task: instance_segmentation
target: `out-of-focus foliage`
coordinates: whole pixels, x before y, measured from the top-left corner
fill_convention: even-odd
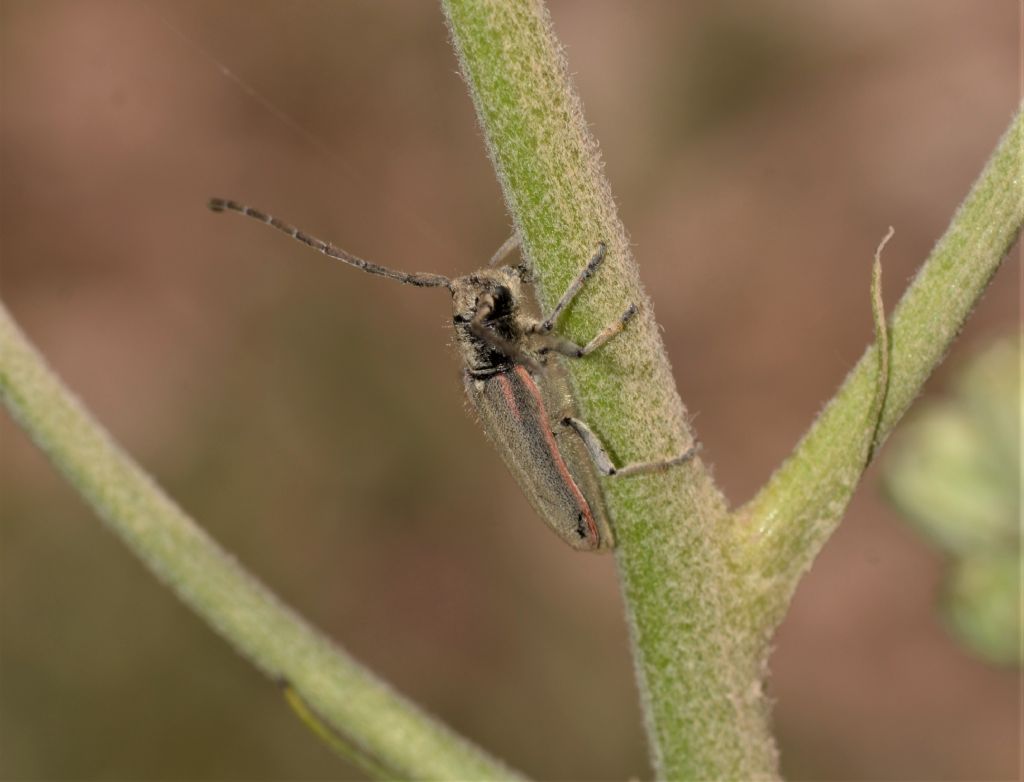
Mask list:
[[[951,561],[940,608],[953,632],[976,653],[993,663],[1022,664],[1020,609],[1021,548],[1020,543],[1021,417],[1022,407],[1020,341],[1008,338],[995,343],[973,359],[955,379],[952,396],[924,407],[906,426],[885,466],[885,484],[891,498],[913,524],[951,557]]]

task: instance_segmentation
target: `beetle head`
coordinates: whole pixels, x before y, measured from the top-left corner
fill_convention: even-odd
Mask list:
[[[488,323],[503,320],[515,320],[518,314],[522,293],[522,279],[517,267],[501,267],[496,269],[483,269],[468,275],[451,280],[451,288],[453,299],[453,319],[456,324],[468,324],[477,314],[482,302],[493,301],[493,308],[484,321]]]

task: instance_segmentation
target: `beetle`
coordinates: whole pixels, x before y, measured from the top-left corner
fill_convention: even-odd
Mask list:
[[[452,294],[455,340],[462,357],[464,389],[485,431],[541,518],[572,548],[589,552],[613,548],[614,538],[597,476],[626,476],[663,470],[690,460],[698,450],[695,445],[673,458],[616,467],[595,432],[575,415],[564,366],[549,359],[551,353],[574,359],[587,357],[623,331],[639,310],[631,303],[619,317],[582,346],[554,332],[557,321],[587,281],[598,270],[608,251],[603,241],[546,318],[538,319],[526,313],[524,287],[533,281],[527,265],[498,265],[519,246],[515,235],[503,244],[486,268],[452,279],[439,274],[402,272],[364,260],[257,209],[230,200],[214,198],[207,204],[214,212],[235,212],[265,223],[324,254],[367,272],[421,288],[445,288]]]

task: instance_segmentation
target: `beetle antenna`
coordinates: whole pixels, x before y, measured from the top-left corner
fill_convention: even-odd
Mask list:
[[[444,287],[451,289],[451,280],[443,275],[424,273],[408,273],[394,270],[357,257],[325,241],[318,239],[279,219],[249,206],[225,199],[211,198],[207,206],[214,212],[232,211],[263,222],[305,244],[330,258],[338,260],[369,273],[395,280],[402,283],[420,287]]]

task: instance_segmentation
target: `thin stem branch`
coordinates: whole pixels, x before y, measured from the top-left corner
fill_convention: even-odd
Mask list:
[[[943,357],[1017,237],[1024,222],[1024,108],[1017,113],[986,166],[896,308],[889,329],[889,387],[879,416],[872,409],[878,378],[879,359],[876,346],[869,347],[831,401],[785,463],[738,516],[745,522],[740,528],[740,560],[752,586],[751,600],[760,605],[763,632],[770,632],[781,619],[797,583],[837,525],[865,466],[862,454],[876,450],[898,422]]]
[[[448,779],[516,778],[513,772],[397,694],[295,614],[192,521],[108,435],[47,366],[0,303],[0,399],[33,440],[108,525],[151,571],[242,655],[275,681],[287,681],[331,727],[344,735],[355,750],[402,777]]]

